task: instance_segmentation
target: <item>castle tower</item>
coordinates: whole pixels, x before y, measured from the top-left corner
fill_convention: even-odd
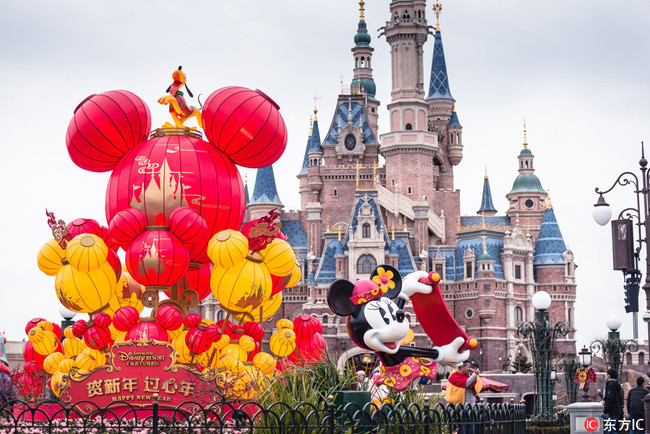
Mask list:
[[[549,293],[554,301],[551,305],[549,312],[553,321],[565,321],[574,326],[574,310],[576,291],[574,271],[573,255],[571,251],[567,249],[561,232],[549,197],[547,196],[543,218],[541,223],[538,238],[536,243],[533,264],[537,282],[537,290],[543,290]],[[558,345],[563,352],[573,351],[575,347],[575,336],[571,333],[566,338],[558,339]]]
[[[323,150],[321,144],[317,115],[317,108],[314,106],[314,117],[310,119],[310,127],[303,162],[300,173],[296,176],[299,180],[299,191],[301,202],[301,209],[305,209],[310,202],[319,202],[318,194],[322,186],[322,181],[318,175],[319,167],[322,163]],[[312,167],[311,171],[312,175],[309,177],[310,167]]]
[[[358,25],[357,33],[354,38],[355,45],[352,50],[354,61],[353,79],[351,83],[351,93],[355,94],[359,93],[367,97],[366,102],[368,122],[375,136],[378,134],[378,113],[379,101],[375,98],[376,92],[376,85],[373,78],[371,58],[374,50],[370,45],[371,37],[368,33],[364,15],[364,8],[365,2],[362,0],[359,2],[360,8],[360,19]]]
[[[522,227],[529,229],[531,233],[536,239],[545,210],[545,204],[547,193],[543,188],[539,179],[535,174],[534,165],[534,156],[528,147],[526,132],[526,125],[524,121],[524,139],[523,148],[518,157],[518,170],[519,174],[514,181],[512,189],[506,196],[509,202],[509,208],[506,214],[511,218],[519,218]]]
[[[274,174],[272,165],[257,169],[255,184],[252,196],[246,207],[246,213],[250,220],[262,217],[268,214],[269,211],[275,208],[281,214],[284,207],[278,195],[276,187]]]
[[[491,195],[491,191],[486,167],[485,171],[481,207],[476,214],[489,216],[494,215],[498,212],[494,206]]]

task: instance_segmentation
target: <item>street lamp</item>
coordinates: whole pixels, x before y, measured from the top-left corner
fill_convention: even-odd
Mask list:
[[[547,310],[551,304],[551,297],[546,291],[538,291],[533,295],[532,303],[536,310],[534,322],[527,321],[520,325],[516,332],[518,336],[528,339],[533,359],[537,391],[536,416],[543,419],[554,419],[554,389],[555,377],[553,367],[553,353],[557,336],[565,336],[572,330],[569,324],[565,322],[550,323],[549,314]]]
[[[582,365],[582,369],[577,369],[578,378],[576,379],[584,384],[583,389],[582,402],[590,402],[589,393],[589,382],[596,382],[596,376],[594,371],[590,366],[592,362],[592,354],[591,350],[584,346],[583,347],[578,354],[580,363]]]
[[[639,348],[636,340],[620,340],[620,334],[617,330],[621,325],[621,319],[615,315],[610,315],[606,321],[606,326],[610,329],[606,340],[600,339],[591,343],[591,348],[594,353],[601,353],[608,369],[612,369],[616,371],[619,379],[621,378],[622,364],[622,354],[628,351],[635,351]]]
[[[638,339],[638,295],[641,276],[638,264],[643,243],[646,243],[646,278],[643,288],[646,293],[646,309],[643,319],[650,318],[650,217],[649,213],[650,195],[647,162],[644,155],[643,141],[641,145],[642,154],[639,163],[641,175],[641,180],[633,173],[628,171],[621,173],[613,184],[608,190],[602,191],[597,187],[595,191],[599,196],[592,213],[594,220],[603,227],[610,220],[612,212],[604,197],[618,185],[623,186],[632,185],[636,196],[636,206],[623,209],[617,219],[612,222],[613,269],[623,271],[625,282],[624,286],[626,303],[625,311],[633,314],[633,338]],[[637,227],[637,246],[634,250],[634,223]],[[650,322],[648,322],[648,330],[650,338]],[[636,217],[636,224],[632,221]]]
[[[61,329],[64,330],[69,326],[72,326],[74,323],[73,319],[76,314],[76,313],[70,310],[63,306],[59,307],[59,312],[63,319],[61,323]]]

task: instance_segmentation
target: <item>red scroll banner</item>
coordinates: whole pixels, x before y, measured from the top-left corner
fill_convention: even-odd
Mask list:
[[[151,407],[156,393],[161,408],[174,408],[181,404],[191,401],[207,406],[213,401],[215,394],[213,389],[214,381],[189,367],[175,363],[174,350],[170,344],[156,341],[130,341],[115,344],[107,355],[107,364],[84,374],[72,369],[59,396],[64,404],[73,404],[83,401],[89,401],[101,408],[118,401],[123,401],[138,407]],[[85,412],[84,405],[80,404],[79,411]],[[214,371],[207,371],[205,375],[212,375]],[[88,411],[92,410],[88,405]]]

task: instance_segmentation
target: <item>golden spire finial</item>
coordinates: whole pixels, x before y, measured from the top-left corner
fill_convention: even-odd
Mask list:
[[[553,208],[551,201],[550,194],[550,190],[547,190],[547,195],[546,199],[545,208],[547,210],[552,210]]]
[[[487,179],[488,179],[487,164],[485,164],[485,171],[484,178]]]
[[[457,229],[458,233],[461,229],[461,220],[460,213],[458,217]]]
[[[316,92],[314,92],[314,108],[313,112],[314,112],[313,120],[316,121],[317,121],[317,111],[318,113],[317,104],[317,100],[322,99],[322,97],[318,97]],[[341,82],[342,84],[342,79]]]
[[[437,2],[433,5],[433,9],[436,15],[436,31],[440,31],[439,18],[440,12],[441,14],[442,6],[438,0],[435,1]]]
[[[391,240],[395,240],[395,228],[394,224],[392,224],[391,229]]]
[[[524,144],[523,142],[524,149],[527,149],[528,144],[527,139],[526,121],[524,117]]]
[[[313,121],[312,116],[310,116],[309,125],[309,136],[310,138],[313,134]]]
[[[359,186],[359,170],[362,166],[361,163],[357,162],[356,167],[356,187],[358,190]]]
[[[360,21],[363,22],[365,21],[364,12],[364,8],[365,2],[362,0],[359,1],[360,11]]]
[[[338,235],[338,241],[340,242],[342,238],[342,228],[339,224],[337,231]]]
[[[343,76],[343,74],[341,74],[340,79],[340,84],[341,88],[340,93],[342,96],[344,93]]]
[[[486,228],[485,217],[485,212],[483,212],[482,215],[482,222],[481,226],[484,230]]]
[[[407,216],[403,215],[403,231],[407,231],[408,230],[407,227],[406,217]]]
[[[328,217],[327,221],[327,225],[326,232],[328,232],[328,233],[332,231],[332,230],[330,222],[330,217]]]
[[[247,169],[245,172],[245,184],[246,186],[248,182],[247,179]]]

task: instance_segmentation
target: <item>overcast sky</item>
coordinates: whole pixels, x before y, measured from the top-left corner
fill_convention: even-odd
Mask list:
[[[113,89],[129,89],[149,103],[155,128],[167,121],[167,110],[155,103],[169,85],[171,72],[182,64],[191,90],[206,97],[221,86],[236,85],[262,89],[279,104],[290,134],[286,153],[274,166],[281,200],[289,210],[299,207],[297,178],[305,148],[314,93],[323,98],[318,103],[322,137],[331,121],[342,75],[348,85],[353,67],[351,49],[358,20],[358,2],[350,0],[198,1],[184,2],[154,1],[1,1],[0,32],[1,37],[0,124],[3,137],[0,171],[3,204],[0,220],[4,244],[0,257],[3,280],[0,326],[10,339],[23,339],[25,322],[36,315],[59,321],[53,278],[40,273],[36,265],[36,252],[51,236],[45,217],[46,206],[66,221],[81,217],[93,218],[105,224],[104,197],[108,174],[89,173],[72,164],[65,147],[65,131],[76,105],[90,94]],[[463,215],[473,215],[479,207],[484,168],[487,164],[494,202],[501,215],[507,208],[506,196],[517,174],[517,156],[523,144],[522,119],[528,122],[528,140],[543,187],[549,190],[565,241],[576,255],[578,290],[576,314],[579,346],[606,333],[605,318],[614,312],[623,318],[623,336],[631,337],[631,315],[624,315],[622,275],[611,270],[610,228],[596,226],[591,217],[595,186],[608,189],[621,171],[637,170],[641,141],[650,138],[650,1],[571,0],[523,1],[445,0],[441,24],[451,90],[464,134],[464,159],[455,171]],[[390,93],[390,62],[388,45],[376,32],[389,17],[389,0],[367,0],[366,18],[374,49],[373,64],[380,109],[380,133],[387,131],[387,105]],[[616,212],[635,203],[631,188],[619,188],[607,198]],[[431,39],[425,47],[425,76],[429,73],[433,44]],[[647,326],[640,322],[640,337],[647,338]],[[249,187],[253,187],[255,170],[248,170]],[[436,24],[428,1],[429,25]]]

